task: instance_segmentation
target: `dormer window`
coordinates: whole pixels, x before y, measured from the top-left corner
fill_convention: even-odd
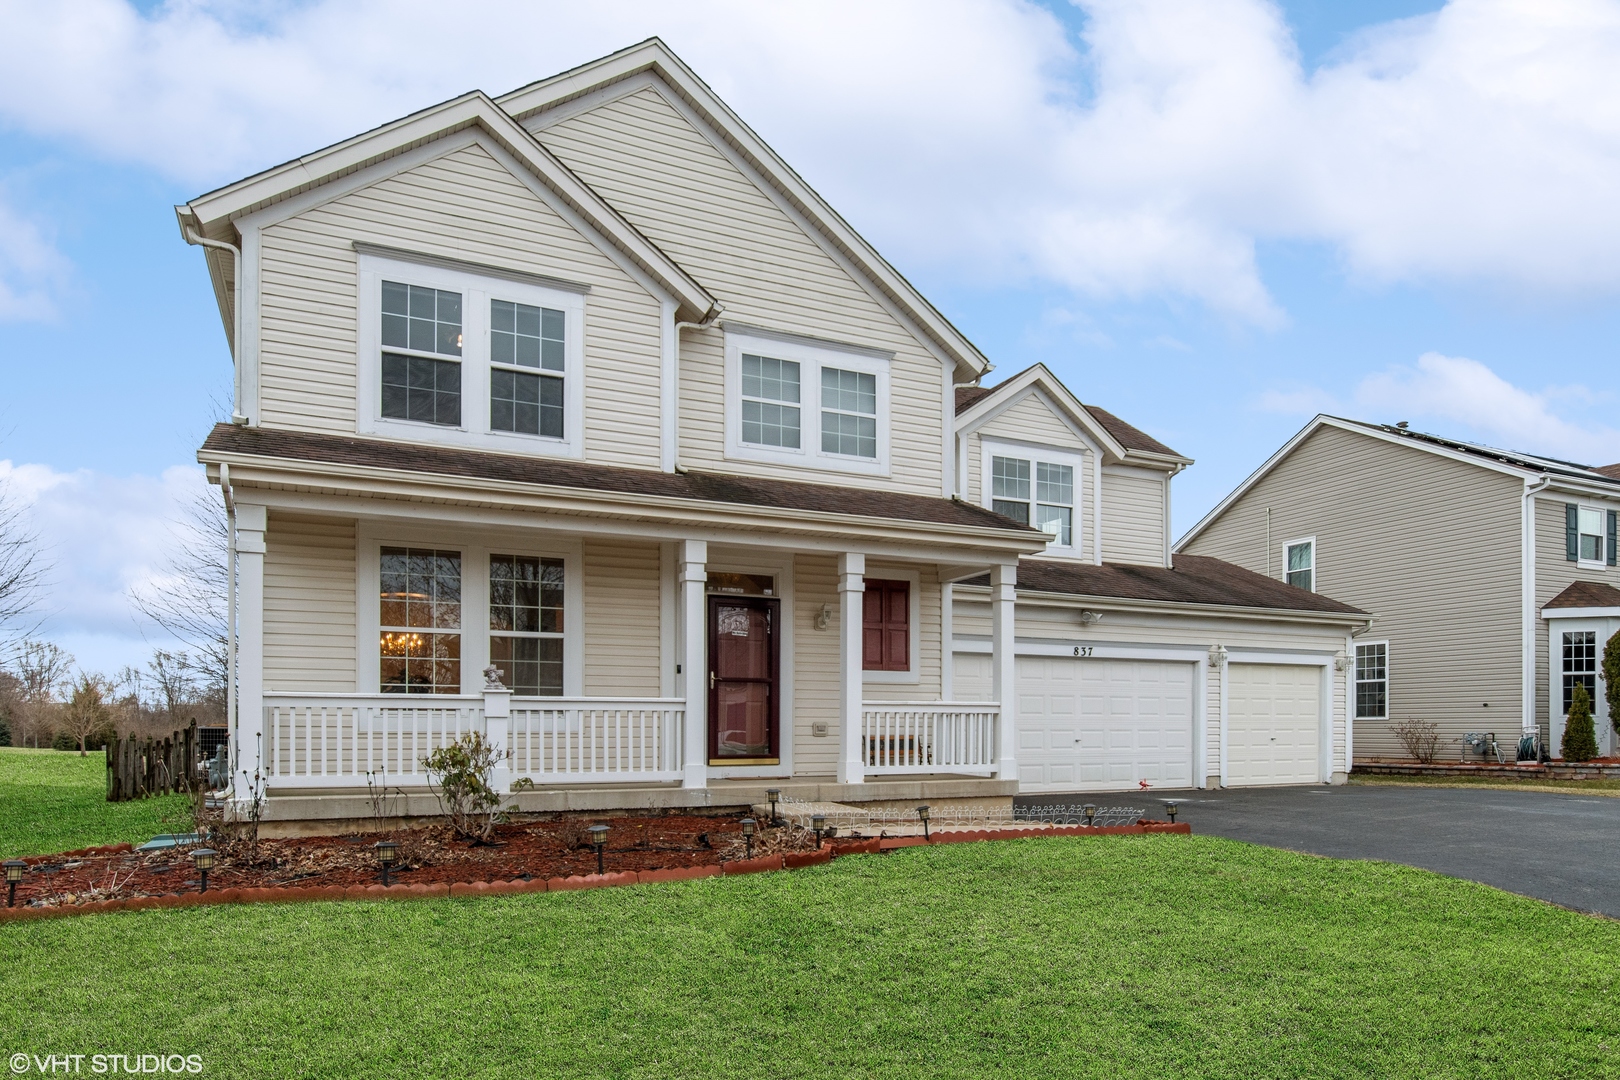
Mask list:
[[[1079,455],[1055,450],[1023,449],[1012,443],[1004,444],[986,439],[985,446],[987,472],[984,483],[989,508],[1016,521],[1042,530],[1051,536],[1048,553],[1076,555],[1079,551],[1077,501],[1081,461]]]

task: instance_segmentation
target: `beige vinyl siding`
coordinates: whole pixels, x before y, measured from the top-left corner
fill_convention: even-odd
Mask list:
[[[352,693],[356,691],[356,529],[352,520],[314,518],[273,513],[268,520],[264,566],[264,687],[271,692]]]
[[[1169,482],[1166,476],[1133,469],[1104,466],[1102,478],[1102,549],[1104,561],[1163,566],[1166,540],[1166,496]]]
[[[944,388],[943,366],[889,312],[656,90],[645,88],[538,131],[537,138],[724,303],[728,320],[895,352],[891,373],[891,476],[878,477],[724,458],[723,334],[718,330],[683,333],[681,346],[680,457],[688,465],[756,475],[795,478],[937,495],[943,482]],[[807,436],[820,427],[806,417]]]
[[[1089,560],[1095,557],[1093,500],[1095,496],[1095,480],[1092,450],[1038,393],[1030,392],[992,419],[964,435],[966,455],[965,499],[977,505],[990,505],[985,495],[986,474],[981,438],[1014,440],[1050,446],[1084,456],[1076,477],[1075,528],[1080,540],[1078,557]]]
[[[1185,548],[1190,554],[1215,556],[1280,579],[1282,544],[1311,534],[1317,538],[1317,591],[1370,612],[1376,618],[1363,640],[1389,640],[1391,718],[1435,721],[1442,734],[1441,756],[1456,758],[1466,731],[1514,732],[1520,724],[1520,508],[1522,485],[1517,478],[1413,448],[1325,426],[1309,436]],[[1384,721],[1358,720],[1354,743],[1358,761],[1406,756]]]
[[[260,255],[261,295],[260,402],[265,425],[353,434],[357,411],[358,281],[355,240],[589,284],[585,315],[585,457],[592,462],[658,468],[662,314],[659,302],[481,146],[471,145],[313,208],[263,230]],[[487,403],[467,401],[468,410],[487,409]]]
[[[1594,582],[1620,587],[1620,569],[1609,567],[1602,569],[1581,567],[1579,563],[1567,560],[1565,505],[1571,502],[1603,506],[1607,509],[1620,509],[1620,501],[1612,502],[1589,498],[1548,494],[1535,497],[1535,524],[1536,582],[1535,588],[1536,648],[1535,673],[1536,717],[1543,739],[1550,739],[1550,720],[1553,701],[1550,682],[1548,624],[1540,616],[1541,608],[1576,580]],[[1560,748],[1552,745],[1551,752],[1556,756]],[[1604,643],[1599,641],[1600,655]]]
[[[592,538],[584,545],[582,574],[583,626],[584,647],[583,684],[586,696],[619,697],[657,697],[660,693],[661,653],[660,604],[661,551],[657,544]]]
[[[793,776],[836,776],[840,743],[839,698],[840,671],[838,617],[837,564],[834,556],[798,555],[794,559],[793,708],[791,735],[793,742]],[[832,605],[834,616],[825,630],[816,630],[815,621],[826,603]],[[826,723],[827,736],[818,737],[813,734],[813,724]]]

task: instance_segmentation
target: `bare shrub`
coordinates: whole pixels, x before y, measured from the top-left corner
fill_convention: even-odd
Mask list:
[[[1424,764],[1432,764],[1437,756],[1440,740],[1436,724],[1426,721],[1410,719],[1395,723],[1391,727],[1392,732],[1406,749],[1409,755]]]
[[[496,763],[510,756],[510,751],[501,753],[478,732],[469,732],[454,742],[441,747],[422,759],[423,766],[451,828],[456,834],[476,843],[487,843],[501,810],[501,796],[490,783]]]

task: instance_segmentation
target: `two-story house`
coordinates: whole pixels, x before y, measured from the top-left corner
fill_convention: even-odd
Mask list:
[[[1558,757],[1573,686],[1583,683],[1593,698],[1600,752],[1611,756],[1617,749],[1599,673],[1603,646],[1620,625],[1620,577],[1616,570],[1616,523],[1620,508],[1620,466],[1593,467],[1472,444],[1391,426],[1318,415],[1180,540],[1176,552],[1216,557],[1365,608],[1377,618],[1355,645],[1355,760],[1404,759],[1408,753],[1390,729],[1393,720],[1418,719],[1436,724],[1446,759],[1482,761],[1475,735],[1495,734],[1504,759],[1512,761],[1525,735],[1533,740],[1532,752]]]
[[[1308,672],[1253,708],[1285,707],[1310,729],[1308,780],[1344,774],[1344,684],[1332,675],[1363,615],[1343,605],[1207,559],[1169,565],[1169,480],[1187,461],[1104,412],[1082,406],[1042,368],[982,390],[989,362],[658,40],[493,99],[474,91],[197,198],[176,209],[186,240],[203,247],[236,365],[235,417],[212,432],[198,455],[229,507],[236,573],[232,732],[238,805],[262,790],[270,828],[328,827],[372,815],[368,792],[387,786],[403,816],[433,813],[421,756],[460,733],[478,730],[509,755],[496,777],[521,812],[748,805],[769,786],[818,802],[1010,800],[1030,759],[1037,790],[1198,784],[1240,768],[1224,738],[1227,665]],[[1105,752],[1058,723],[1067,709],[1104,733]]]

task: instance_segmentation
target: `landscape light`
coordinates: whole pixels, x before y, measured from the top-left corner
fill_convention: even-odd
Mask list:
[[[816,838],[816,844],[818,851],[821,847],[822,843],[822,836],[826,821],[825,815],[821,814],[814,814],[811,819],[813,828]]]
[[[780,789],[776,788],[771,788],[766,791],[770,806],[770,823],[771,827],[779,827],[782,823],[778,813],[777,807],[780,796]]]
[[[610,830],[606,824],[596,824],[589,827],[587,831],[590,837],[590,842],[595,849],[597,860],[597,872],[599,876],[604,873],[603,855],[608,834]]]
[[[929,839],[929,823],[930,807],[925,804],[917,807],[916,811],[921,822],[924,828],[925,840]]]
[[[1162,801],[1171,823],[1174,824],[1176,817],[1177,809],[1180,804],[1180,800],[1171,799]]]
[[[1094,823],[1094,819],[1098,811],[1097,805],[1093,804],[1087,804],[1082,807],[1085,818],[1085,824],[1091,827]]]
[[[4,863],[6,881],[8,889],[8,907],[14,906],[16,885],[22,880],[28,865],[22,860],[9,860]]]
[[[200,875],[200,892],[207,892],[208,873],[215,866],[216,853],[213,849],[202,848],[193,850],[191,854],[194,864]]]
[[[373,845],[381,868],[381,882],[385,888],[389,885],[389,875],[390,867],[398,860],[398,842],[393,840],[384,840]]]
[[[740,823],[746,846],[746,857],[751,859],[753,839],[757,828],[757,822],[752,817],[742,819]]]

